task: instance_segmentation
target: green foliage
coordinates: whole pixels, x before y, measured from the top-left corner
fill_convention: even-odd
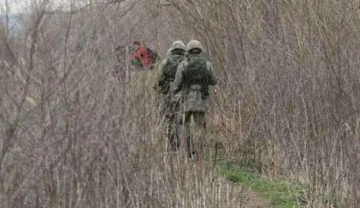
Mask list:
[[[235,183],[240,183],[249,186],[253,190],[259,193],[263,197],[271,201],[272,207],[277,208],[287,208],[300,207],[306,203],[304,195],[304,190],[301,185],[283,180],[278,179],[274,180],[263,177],[251,171],[249,171],[250,167],[243,167],[241,166],[237,167],[227,162],[223,161],[219,163],[218,168],[219,174],[225,177],[226,179]]]

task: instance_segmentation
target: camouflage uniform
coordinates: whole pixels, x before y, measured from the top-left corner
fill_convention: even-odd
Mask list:
[[[167,51],[166,56],[160,63],[158,67],[159,67],[159,80],[157,81],[160,81],[165,78],[162,76],[162,71],[163,67],[166,63],[168,59],[171,55],[172,48],[170,47]]]
[[[165,78],[162,73],[163,73],[163,67],[166,63],[171,54],[171,52],[172,48],[169,48],[166,54],[166,57],[162,60],[161,61],[158,66],[158,77],[157,82],[153,87],[154,90],[155,88],[156,94],[155,101],[156,105],[161,107],[162,108],[161,113],[162,115],[163,111],[163,104],[164,96],[161,92],[161,85],[164,81]]]
[[[184,115],[183,119],[184,125],[184,133],[186,140],[189,157],[192,157],[195,152],[195,148],[193,143],[193,139],[190,130],[190,126],[191,116],[193,116],[195,122],[198,130],[199,135],[197,137],[197,144],[199,151],[200,158],[203,154],[203,143],[205,139],[205,131],[206,123],[205,114],[209,107],[209,97],[207,96],[204,97],[202,90],[201,92],[202,85],[198,84],[191,84],[188,86],[188,90],[184,90],[185,84],[187,80],[184,80],[184,73],[187,69],[189,62],[190,58],[194,57],[198,58],[202,56],[201,52],[203,49],[199,41],[192,40],[187,44],[188,58],[179,64],[176,74],[173,87],[171,91],[172,93],[176,93],[181,90],[183,94],[184,104]],[[206,61],[206,68],[207,72],[206,79],[206,87],[210,85],[217,85],[217,80],[211,62]],[[195,49],[199,50],[196,54],[191,52]]]
[[[170,89],[173,88],[173,80],[169,80],[169,76],[166,76],[165,69],[166,64],[170,60],[183,60],[185,57],[185,44],[181,41],[175,41],[169,49],[167,54],[167,58],[163,60],[160,64],[160,72],[158,82],[158,87],[162,88],[166,85],[168,85],[168,90],[161,89],[163,96],[162,100],[162,108],[161,112],[165,117],[167,121],[167,133],[170,146],[171,150],[175,151],[179,148],[180,142],[179,137],[180,133],[179,124],[179,115],[178,117],[180,106],[180,93],[173,96],[171,96]],[[176,49],[182,51],[182,54],[175,53]],[[175,72],[174,75],[175,77]]]

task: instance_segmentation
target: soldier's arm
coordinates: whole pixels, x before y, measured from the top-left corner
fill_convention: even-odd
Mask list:
[[[165,59],[159,64],[158,71],[158,79],[157,86],[160,86],[164,84],[165,82],[165,77],[163,71],[163,66],[165,65],[166,59]]]
[[[179,64],[176,72],[174,83],[174,88],[172,89],[171,90],[173,94],[175,94],[181,90],[183,82],[183,74],[184,68],[184,64],[183,62]]]
[[[217,78],[214,71],[212,63],[208,62],[207,63],[207,67],[209,72],[208,85],[216,85],[217,83]]]

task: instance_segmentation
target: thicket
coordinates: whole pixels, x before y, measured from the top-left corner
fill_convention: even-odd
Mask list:
[[[289,0],[251,1],[222,0],[174,1],[95,1],[80,8],[73,6],[70,11],[49,11],[47,4],[40,4],[27,14],[20,34],[10,38],[3,26],[1,30],[0,113],[1,140],[0,153],[0,202],[3,207],[246,207],[246,191],[222,184],[213,169],[198,166],[184,158],[166,153],[163,118],[159,117],[153,87],[157,71],[131,72],[126,61],[123,66],[127,77],[119,80],[112,77],[112,70],[117,61],[114,48],[139,40],[158,50],[163,56],[173,40],[199,39],[204,45],[207,57],[213,62],[219,81],[218,86],[212,89],[212,107],[209,114],[208,147],[219,142],[226,158],[232,162],[249,161],[256,164],[260,173],[270,177],[288,177],[304,184],[308,207],[356,207],[359,203],[359,129],[360,73],[358,69],[360,47],[358,1],[293,1]]]

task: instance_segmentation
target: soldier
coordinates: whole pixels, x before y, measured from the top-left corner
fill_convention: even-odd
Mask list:
[[[196,40],[190,40],[186,46],[187,54],[187,58],[179,64],[176,74],[173,87],[171,91],[175,94],[182,91],[184,102],[184,116],[183,120],[184,124],[184,133],[186,140],[188,156],[192,158],[195,153],[195,149],[193,139],[190,130],[191,115],[193,117],[199,132],[196,143],[197,143],[199,154],[197,154],[200,159],[203,155],[203,145],[205,137],[205,131],[206,123],[205,114],[209,107],[209,85],[217,85],[217,79],[214,72],[212,63],[208,61],[202,56],[203,48],[200,42]]]
[[[160,87],[160,91],[163,96],[163,107],[162,112],[167,120],[167,133],[171,151],[175,151],[178,150],[180,143],[179,137],[180,129],[178,128],[179,120],[178,114],[180,107],[180,94],[175,94],[171,97],[170,90],[172,87],[176,72],[179,63],[185,59],[185,45],[182,41],[178,40],[179,41],[174,41],[172,45],[169,50],[169,54],[167,54],[167,58],[162,61],[160,65],[160,74],[157,86]]]
[[[171,47],[167,50],[166,57],[160,62],[159,67],[159,80],[158,80],[159,82],[164,79],[162,75],[162,71],[163,67],[167,61],[170,56],[171,56],[171,52],[172,48]],[[158,82],[155,86],[155,88],[157,88],[159,84]]]

